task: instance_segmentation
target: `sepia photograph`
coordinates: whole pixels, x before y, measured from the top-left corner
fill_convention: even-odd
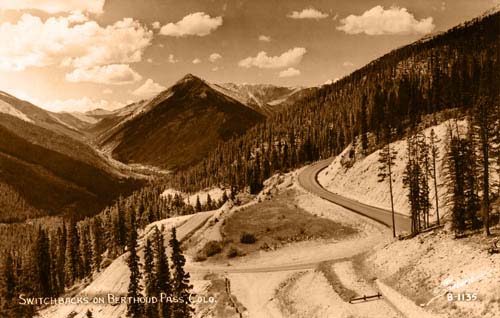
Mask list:
[[[500,318],[500,0],[0,0],[0,318]]]

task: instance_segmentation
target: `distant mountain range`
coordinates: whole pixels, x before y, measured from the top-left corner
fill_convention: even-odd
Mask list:
[[[92,215],[120,195],[124,195],[143,184],[142,178],[120,163],[153,166],[169,170],[188,167],[202,160],[218,143],[239,136],[301,95],[302,89],[265,85],[211,84],[189,73],[171,87],[150,100],[139,101],[116,110],[97,109],[84,113],[50,112],[8,94],[0,92],[0,184],[17,194],[42,215],[53,215],[63,213],[76,213],[80,215]],[[13,214],[7,211],[0,211],[0,222],[3,215]],[[0,208],[10,206],[0,202]]]

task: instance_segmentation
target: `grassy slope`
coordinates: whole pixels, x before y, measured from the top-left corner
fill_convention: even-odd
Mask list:
[[[227,250],[231,244],[242,250],[245,254],[264,249],[274,249],[278,248],[284,244],[301,241],[315,239],[328,239],[342,237],[357,232],[353,228],[337,223],[328,219],[315,216],[310,213],[303,210],[293,203],[294,197],[294,191],[289,190],[275,197],[271,200],[262,202],[236,212],[229,218],[225,222],[222,228],[222,233],[226,243]],[[250,233],[254,235],[256,239],[256,243],[252,244],[244,244],[240,242],[240,238],[243,233]]]

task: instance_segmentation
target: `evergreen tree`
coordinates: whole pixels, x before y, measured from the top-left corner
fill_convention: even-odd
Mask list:
[[[67,233],[66,245],[65,258],[65,278],[66,286],[72,286],[79,276],[79,245],[79,239],[77,227],[76,220],[72,217],[68,226]]]
[[[144,252],[144,270],[145,292],[146,297],[158,297],[157,288],[157,281],[156,274],[154,271],[154,257],[151,240],[148,238],[146,241]],[[154,318],[158,317],[158,305],[154,303],[146,303],[145,306],[145,316],[149,318]]]
[[[172,265],[171,264],[172,274],[173,295],[183,301],[172,304],[172,318],[184,318],[191,317],[194,310],[191,306],[189,297],[192,286],[189,282],[190,275],[183,269],[186,261],[181,249],[180,243],[177,239],[175,226],[172,230],[172,236],[169,243],[172,253],[171,259]]]
[[[16,278],[14,274],[14,261],[12,256],[10,252],[8,252],[3,265],[3,277],[4,283],[3,302],[3,308],[0,307],[0,314],[3,313],[7,317],[14,316],[15,309],[16,305],[15,299],[16,291]]]
[[[487,236],[491,235],[490,226],[490,145],[493,139],[491,133],[494,129],[494,119],[493,115],[490,111],[493,107],[488,96],[483,88],[486,84],[481,81],[480,95],[475,104],[472,114],[472,120],[474,125],[475,131],[479,137],[480,159],[482,165],[481,169],[482,179],[482,193],[481,212],[483,220],[484,231]]]
[[[35,247],[36,263],[36,267],[37,271],[35,274],[37,278],[38,287],[36,285],[36,289],[41,297],[48,297],[53,295],[52,286],[51,271],[51,262],[49,244],[49,239],[44,229],[40,227],[38,233],[37,241]]]
[[[441,140],[437,138],[434,129],[431,129],[429,138],[429,142],[431,157],[431,166],[430,170],[434,185],[435,205],[436,217],[437,225],[441,224],[440,223],[439,210],[439,201],[437,181],[437,160],[439,156],[439,150],[437,145]]]
[[[362,101],[361,104],[360,117],[361,127],[360,132],[362,151],[363,149],[363,154],[366,154],[368,150],[368,129],[367,108],[367,100],[366,95],[363,95]]]
[[[446,180],[449,191],[447,195],[449,204],[451,202],[452,210],[452,226],[455,232],[464,232],[466,225],[466,210],[465,197],[464,193],[466,188],[465,183],[464,172],[463,145],[463,141],[458,136],[454,136],[451,128],[449,131],[449,136],[448,149],[445,163],[446,171]]]
[[[407,139],[407,154],[408,156],[403,181],[404,186],[408,189],[408,198],[410,205],[412,235],[418,233],[420,229],[420,220],[421,206],[420,193],[421,195],[420,186],[421,174],[422,172],[417,160],[418,160],[416,141],[416,137],[413,135]]]
[[[197,194],[195,206],[195,211],[198,212],[202,211],[202,208],[199,197]]]
[[[206,202],[206,206],[205,210],[209,211],[213,209],[213,206],[212,199],[209,193],[207,193]]]
[[[127,230],[125,222],[125,212],[123,206],[123,201],[124,200],[120,199],[116,207],[117,209],[115,228],[115,238],[114,243],[118,245],[118,254],[124,253],[123,252],[124,247],[127,243]]]
[[[67,241],[67,237],[66,226],[63,222],[62,228],[58,228],[57,232],[58,242],[58,248],[57,250],[58,254],[56,262],[57,264],[57,268],[56,272],[58,279],[58,287],[59,285],[58,295],[64,292],[66,283],[65,278],[65,258]]]
[[[417,134],[418,159],[418,164],[420,167],[421,172],[419,180],[419,196],[422,219],[424,227],[428,227],[430,222],[429,219],[429,212],[432,205],[429,198],[430,189],[429,186],[430,169],[431,167],[429,155],[429,146],[427,143],[425,134],[422,131]]]
[[[127,316],[130,317],[137,318],[142,317],[143,311],[143,306],[138,300],[141,295],[141,288],[140,283],[141,275],[139,267],[140,265],[139,263],[140,259],[137,253],[137,229],[136,222],[135,213],[131,213],[130,227],[129,231],[128,248],[129,255],[127,260],[130,273],[130,279],[129,283],[127,296],[129,300],[127,303]]]
[[[92,262],[92,269],[99,273],[100,267],[102,260],[102,227],[101,222],[99,217],[95,217],[91,224],[92,254],[93,257]]]
[[[81,253],[82,257],[81,268],[82,268],[81,273],[81,277],[83,278],[91,274],[92,270],[92,263],[93,259],[92,250],[91,244],[89,238],[89,234],[90,234],[87,226],[83,226],[81,232],[80,236],[81,238]]]
[[[391,205],[392,219],[393,237],[397,236],[396,235],[395,224],[393,192],[392,179],[392,171],[396,157],[397,153],[395,149],[391,145],[394,134],[393,130],[389,126],[386,138],[387,142],[385,146],[380,150],[379,155],[379,172],[378,176],[379,178],[379,182],[383,182],[387,179],[389,184],[389,188]]]
[[[159,295],[164,294],[164,298],[172,299],[171,277],[170,276],[169,264],[164,243],[164,239],[163,235],[156,226],[154,234],[155,248],[155,262],[156,282],[157,284],[156,289]],[[170,317],[171,313],[171,303],[163,301],[159,303],[159,317],[163,318],[166,317]]]

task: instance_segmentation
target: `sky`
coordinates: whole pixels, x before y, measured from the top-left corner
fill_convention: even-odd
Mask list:
[[[0,89],[51,111],[85,111],[97,108],[114,109],[135,101],[151,97],[170,86],[186,74],[191,73],[213,83],[265,83],[284,86],[316,86],[339,79],[389,51],[430,35],[435,34],[480,15],[499,4],[500,0],[309,0],[33,0],[0,0]]]

